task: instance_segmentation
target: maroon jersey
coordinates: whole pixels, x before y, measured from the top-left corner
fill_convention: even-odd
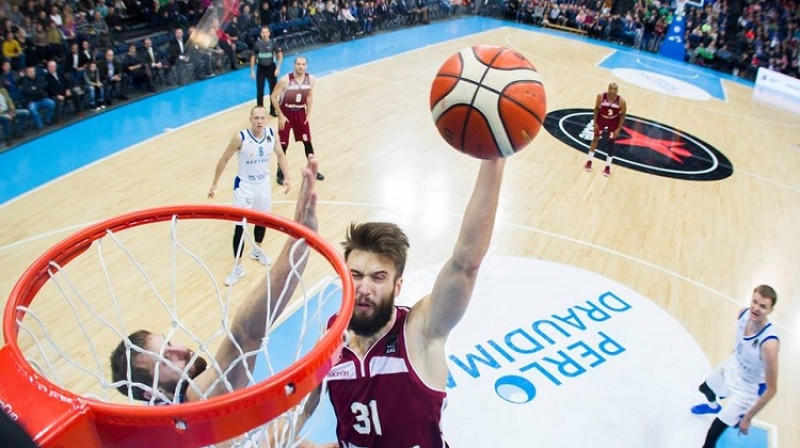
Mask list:
[[[595,135],[600,135],[598,134],[607,128],[611,132],[615,131],[619,126],[619,121],[621,110],[621,98],[618,94],[613,101],[609,100],[607,93],[603,93],[599,109],[595,131]]]
[[[280,104],[281,108],[290,109],[305,109],[308,95],[311,88],[310,75],[306,73],[302,82],[298,82],[294,75],[294,72],[288,74],[288,84],[286,89],[283,93]]]
[[[337,436],[340,446],[347,448],[446,448],[440,425],[442,412],[446,404],[446,392],[430,388],[420,379],[409,360],[405,337],[405,322],[410,310],[405,307],[396,307],[396,323],[369,350],[363,360],[347,347],[343,349],[341,358],[327,375],[329,395],[337,418]]]

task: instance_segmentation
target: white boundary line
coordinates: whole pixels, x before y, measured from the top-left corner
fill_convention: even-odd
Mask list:
[[[706,291],[730,303],[740,307],[745,307],[746,303],[731,297],[691,278],[643,259],[603,246],[564,235],[528,226],[498,220],[497,224],[512,228],[539,234],[584,246],[592,249],[628,260],[650,268],[686,282]],[[336,206],[382,208],[405,216],[405,213],[384,204],[347,201],[320,201],[320,205]],[[76,226],[54,230],[42,235],[28,238],[0,247],[1,252],[28,242],[75,228]],[[774,320],[770,320],[786,334],[794,334],[794,331],[787,326]],[[289,204],[293,202],[281,200],[273,203],[280,204]],[[463,216],[460,214],[452,214],[456,216]]]

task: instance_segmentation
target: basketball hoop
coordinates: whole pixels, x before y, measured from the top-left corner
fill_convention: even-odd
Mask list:
[[[3,335],[7,344],[0,349],[0,407],[27,430],[42,448],[96,448],[162,446],[175,447],[199,447],[230,439],[253,430],[283,414],[293,427],[305,398],[318,386],[339,355],[354,301],[352,279],[344,262],[332,245],[304,226],[276,215],[228,206],[196,205],[178,205],[134,212],[94,224],[71,235],[44,253],[23,274],[12,290],[3,316]],[[234,295],[229,288],[226,302],[209,267],[186,247],[187,240],[200,241],[200,252],[221,239],[229,246],[229,234],[210,231],[209,227],[227,222],[257,224],[278,235],[282,247],[287,235],[298,239],[292,250],[307,244],[308,269],[331,273],[324,289],[333,284],[341,293],[338,316],[326,332],[325,325],[329,316],[309,308],[314,300],[328,300],[330,293],[314,295],[300,271],[292,269],[291,275],[299,275],[298,298],[288,305],[303,307],[301,336],[312,334],[311,341],[300,342],[287,367],[275,371],[262,381],[249,381],[250,385],[207,400],[164,406],[142,406],[130,401],[122,404],[112,402],[122,398],[117,393],[96,353],[94,366],[86,351],[108,354],[97,347],[105,342],[104,334],[126,336],[127,316],[117,311],[97,310],[98,305],[85,299],[99,289],[99,297],[116,299],[120,293],[103,289],[137,277],[116,275],[105,268],[115,257],[134,260],[135,251],[127,247],[138,242],[150,243],[150,237],[136,232],[157,232],[168,226],[173,249],[168,262],[173,265],[172,279],[160,279],[167,276],[161,269],[145,272],[148,265],[135,260],[133,272],[141,272],[146,284],[158,295],[157,284],[177,285],[184,281],[196,284],[201,282],[173,267],[186,265],[195,266],[195,271],[208,277],[214,286],[221,311],[221,329],[210,337],[196,336],[201,351],[210,342],[229,336],[226,318],[229,303]],[[59,305],[48,296],[50,290],[62,292],[68,304],[55,325],[63,325],[73,313],[76,317],[88,315],[91,319],[77,318],[77,328],[43,330],[46,335],[32,337],[44,324],[40,315]],[[91,258],[90,248],[94,248],[105,272],[100,281],[86,280],[89,292],[79,293],[76,288],[85,275],[73,276],[65,268],[67,264],[85,265],[81,258]],[[170,327],[178,333],[192,326],[178,320],[185,308],[200,307],[202,297],[192,297],[192,301],[181,305],[174,290],[174,313],[169,300],[155,299],[168,306]],[[61,334],[85,333],[90,349],[80,348],[73,359],[64,359],[60,342]],[[89,372],[88,380],[75,380],[76,386],[65,386],[57,371],[61,365]],[[275,327],[280,327],[277,316],[268,316],[264,348]],[[143,298],[136,297],[132,303],[141,303],[148,320],[156,310]],[[50,352],[52,344],[57,355],[35,360],[30,354]],[[27,349],[21,346],[18,337],[23,333],[34,340]],[[100,387],[101,393],[73,392],[69,389]],[[119,329],[104,314],[119,314]],[[43,302],[44,311],[33,311],[34,298]],[[319,333],[316,337],[305,327],[310,320]],[[133,234],[127,242],[118,236],[123,231]],[[279,363],[262,352],[271,368]],[[286,443],[276,446],[290,446],[296,442],[292,435]],[[133,290],[126,282],[123,292]],[[108,390],[112,393],[106,398],[100,397]],[[178,238],[178,227],[185,233]],[[194,234],[189,231],[195,228],[202,229]],[[287,307],[280,319],[290,312]]]

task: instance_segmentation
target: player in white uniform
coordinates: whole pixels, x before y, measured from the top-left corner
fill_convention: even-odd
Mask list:
[[[704,448],[714,448],[718,439],[726,428],[738,426],[740,432],[747,435],[753,417],[776,395],[778,364],[779,337],[775,328],[768,320],[768,316],[773,310],[778,296],[772,287],[760,284],[753,292],[750,307],[741,311],[737,322],[736,348],[733,353],[713,371],[699,389],[706,397],[709,402],[692,407],[691,411],[696,414],[719,414],[711,426],[706,437]],[[727,398],[724,408],[716,402],[717,397]]]
[[[266,126],[267,112],[263,106],[256,106],[251,110],[250,117],[251,126],[234,135],[217,164],[212,184],[207,198],[214,199],[218,182],[230,158],[238,153],[239,166],[238,173],[234,183],[234,196],[233,205],[263,211],[271,211],[271,191],[269,171],[270,153],[275,153],[278,165],[284,173],[289,173],[286,155],[275,145],[276,135],[272,128]],[[254,239],[258,247],[253,247],[250,256],[265,265],[270,262],[260,248],[266,229],[262,226],[255,226]],[[233,251],[235,259],[241,259],[240,245],[244,230],[242,224],[237,224],[233,238]],[[246,273],[242,264],[237,263],[233,271],[225,280],[225,284],[230,286]],[[290,191],[290,181],[285,177],[284,192]]]

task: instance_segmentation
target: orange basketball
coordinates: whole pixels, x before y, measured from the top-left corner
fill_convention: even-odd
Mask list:
[[[456,149],[480,159],[493,159],[510,156],[528,145],[539,132],[546,115],[546,97],[541,77],[534,66],[518,52],[501,47],[483,45],[464,49],[448,58],[438,72],[432,84],[430,95],[430,105],[436,127],[445,140]]]

